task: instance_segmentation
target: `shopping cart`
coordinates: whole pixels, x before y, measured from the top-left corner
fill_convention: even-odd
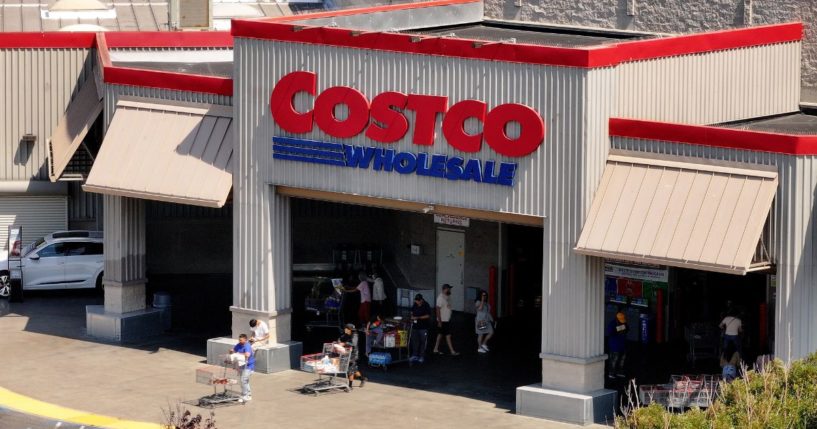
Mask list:
[[[314,328],[335,328],[342,332],[343,321],[341,309],[343,308],[344,295],[340,279],[332,279],[324,277],[315,277],[314,282],[309,294],[304,301],[304,309],[306,313],[310,315],[310,320],[306,321],[305,326],[308,333]]]
[[[318,379],[311,383],[303,386],[301,389],[302,392],[316,395],[341,390],[348,392],[351,390],[348,380],[350,370],[350,366],[354,348],[352,347],[344,347],[331,343],[323,343],[323,352],[314,354],[305,355],[301,357],[300,369],[303,371],[318,374]]]
[[[213,386],[213,394],[203,397],[198,400],[198,406],[206,408],[212,408],[231,405],[241,404],[245,403],[240,400],[241,396],[239,392],[234,391],[229,387],[239,385],[241,370],[238,362],[235,362],[230,359],[230,355],[227,354],[218,356],[223,365],[206,365],[196,369],[196,382],[200,384],[204,384]],[[221,392],[217,391],[220,385],[222,388]]]

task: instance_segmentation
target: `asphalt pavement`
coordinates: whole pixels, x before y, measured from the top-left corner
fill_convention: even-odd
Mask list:
[[[91,426],[73,424],[60,421],[55,421],[21,413],[6,409],[0,408],[0,428],[7,429],[100,429],[95,427]]]

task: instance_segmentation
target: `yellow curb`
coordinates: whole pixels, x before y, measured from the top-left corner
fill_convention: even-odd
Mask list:
[[[152,423],[131,421],[105,416],[97,415],[43,402],[0,388],[0,407],[48,419],[83,425],[88,425],[113,429],[162,429],[163,425]]]

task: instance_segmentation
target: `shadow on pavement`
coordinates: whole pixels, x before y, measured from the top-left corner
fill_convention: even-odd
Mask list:
[[[125,347],[155,352],[163,348],[202,356],[206,354],[206,339],[230,334],[231,275],[210,275],[158,276],[151,277],[146,289],[147,305],[150,306],[153,293],[157,291],[167,291],[171,294],[172,310],[172,328],[164,334],[134,342],[113,343]],[[86,335],[86,306],[104,304],[103,294],[94,290],[51,290],[47,291],[25,291],[24,302],[12,302],[0,299],[0,317],[22,316],[27,319],[24,331],[84,341],[103,343],[107,342]]]
[[[392,364],[387,371],[368,367],[365,356],[361,353],[360,367],[371,381],[383,384],[460,396],[492,403],[498,408],[512,413],[515,409],[515,391],[517,387],[541,382],[540,338],[538,322],[507,319],[500,320],[488,354],[477,354],[473,315],[455,312],[452,324],[454,344],[461,356],[435,356],[431,353],[436,335],[435,330],[430,332],[426,363],[409,367],[407,363]],[[206,356],[206,341],[210,338],[230,335],[231,317],[229,307],[232,297],[231,276],[159,276],[153,275],[147,288],[148,300],[155,291],[167,291],[171,293],[173,326],[163,335],[136,342],[115,344],[125,347],[153,352],[166,349],[202,356]],[[103,295],[97,292],[86,290],[63,290],[59,291],[27,291],[23,303],[10,303],[6,300],[0,301],[0,317],[14,317],[18,315],[26,318],[25,331],[91,342],[103,342],[85,335],[85,306],[103,304]],[[322,343],[338,338],[338,329],[318,329],[309,332],[295,333],[294,338],[304,342],[304,354],[319,350]],[[441,350],[448,351],[444,345]]]
[[[445,355],[435,355],[431,354],[436,338],[436,332],[430,332],[425,362],[421,364],[396,363],[389,366],[387,370],[368,367],[364,353],[360,353],[360,368],[371,381],[383,384],[460,396],[492,403],[498,408],[514,413],[516,388],[522,386],[541,382],[541,361],[539,357],[540,342],[538,332],[531,332],[519,326],[520,321],[502,319],[490,344],[491,350],[488,354],[477,353],[476,335],[474,331],[474,315],[456,312],[452,321],[452,334],[455,350],[462,354],[458,356],[449,356],[444,342],[440,349]],[[333,329],[314,329],[309,333],[303,333],[304,353],[320,351],[321,343],[337,338],[337,331]],[[361,334],[360,347],[366,345]]]

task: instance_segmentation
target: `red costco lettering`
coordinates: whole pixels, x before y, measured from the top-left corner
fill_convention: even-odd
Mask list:
[[[364,95],[354,88],[337,86],[326,89],[316,98],[314,110],[315,121],[321,130],[334,137],[341,138],[348,138],[360,134],[369,122],[369,102]],[[343,120],[338,120],[335,114],[335,108],[342,104],[348,107],[348,116]]]
[[[313,111],[298,112],[293,104],[294,97],[301,92],[315,96],[317,76],[314,72],[298,71],[283,76],[273,90],[270,99],[270,109],[273,119],[284,130],[298,135],[313,131],[313,123],[327,135],[337,138],[350,138],[364,132],[367,137],[380,143],[394,143],[405,137],[410,126],[405,110],[413,111],[414,128],[411,142],[417,145],[429,146],[434,144],[438,116],[442,115],[442,131],[447,143],[457,150],[468,153],[481,151],[483,141],[498,154],[510,157],[520,157],[528,155],[538,149],[544,139],[545,125],[539,113],[527,106],[513,103],[501,104],[488,111],[486,103],[476,100],[463,100],[448,107],[448,97],[418,94],[405,94],[398,92],[384,92],[375,96],[371,103],[364,94],[354,88],[339,86],[327,88],[315,97]],[[470,118],[474,118],[483,124],[482,133],[468,134],[464,128],[464,122]],[[521,131],[517,139],[507,136],[506,129],[509,123],[518,123]],[[348,114],[342,121],[334,114],[339,105],[347,106]]]
[[[409,125],[407,120],[403,114],[399,111],[405,108],[408,101],[408,95],[398,92],[384,92],[374,97],[372,101],[370,114],[372,121],[366,132],[366,136],[376,141],[384,143],[392,143],[398,141],[406,134]]]
[[[316,89],[316,73],[299,71],[288,74],[281,79],[272,91],[270,99],[270,109],[274,119],[279,126],[285,130],[294,133],[307,133],[311,131],[313,126],[313,116],[312,111],[301,113],[297,112],[294,106],[293,101],[295,95],[300,92],[306,92],[311,95],[315,95]]]
[[[464,100],[454,105],[447,114],[443,123],[443,134],[450,145],[464,152],[473,153],[480,151],[483,138],[483,133],[478,133],[471,135],[467,134],[464,128],[464,122],[469,118],[475,118],[484,124],[486,113],[486,103],[480,101],[470,100]]]

